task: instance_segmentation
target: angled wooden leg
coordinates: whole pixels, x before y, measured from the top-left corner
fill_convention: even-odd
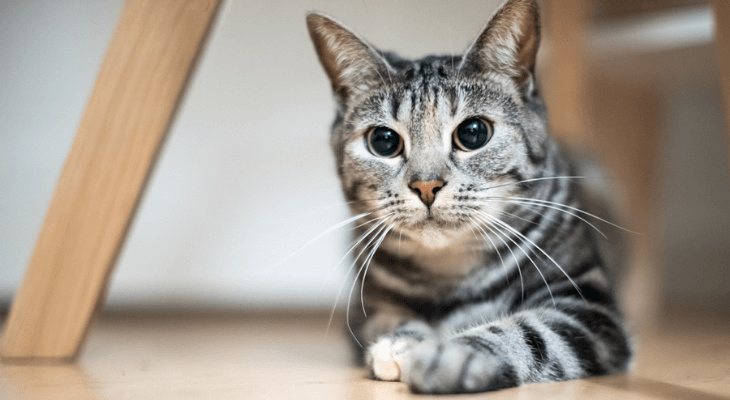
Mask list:
[[[726,0],[715,0],[713,6],[716,27],[715,32],[715,43],[723,88],[725,105],[725,111],[728,146],[728,162],[730,162],[730,2]]]
[[[96,308],[102,302],[105,289],[146,182],[221,0],[128,0],[106,54],[93,91],[58,183],[23,282],[13,301],[0,352],[3,362],[70,362],[77,356]]]

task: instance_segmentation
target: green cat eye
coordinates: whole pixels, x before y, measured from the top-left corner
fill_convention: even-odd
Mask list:
[[[400,154],[403,147],[403,141],[399,134],[389,128],[381,127],[376,127],[368,133],[367,140],[368,148],[374,155],[386,158],[391,158]]]
[[[479,118],[469,118],[461,123],[454,132],[453,139],[455,145],[462,151],[473,151],[482,147],[491,139],[493,132],[493,128],[490,122]]]

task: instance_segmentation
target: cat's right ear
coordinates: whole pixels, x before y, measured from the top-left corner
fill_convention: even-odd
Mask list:
[[[494,71],[510,76],[520,85],[524,84],[526,80],[534,75],[536,57],[540,41],[540,24],[539,9],[537,0],[507,0],[502,6],[492,17],[484,30],[467,51],[459,68],[463,71],[473,71],[477,73],[486,73]]]
[[[383,81],[383,76],[387,77],[391,68],[381,54],[362,40],[351,31],[331,18],[319,13],[313,12],[308,14],[306,19],[310,36],[314,44],[321,63],[330,80],[334,93],[340,100],[345,101],[353,94],[359,91],[365,91]]]

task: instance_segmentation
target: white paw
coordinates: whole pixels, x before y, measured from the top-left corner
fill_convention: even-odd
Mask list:
[[[369,350],[369,355],[374,376],[379,379],[387,381],[398,381],[401,377],[401,371],[405,362],[408,350],[414,343],[413,339],[405,338],[394,339],[388,338],[380,338]]]
[[[391,351],[392,342],[388,339],[381,339],[369,349],[372,359],[372,367],[374,375],[379,379],[389,381],[396,381],[400,379],[400,368],[396,361],[393,358]]]

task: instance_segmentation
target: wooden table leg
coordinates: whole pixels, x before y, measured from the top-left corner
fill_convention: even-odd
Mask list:
[[[58,183],[23,282],[16,295],[10,311],[0,353],[4,362],[29,362],[62,363],[74,360],[80,349],[93,316],[104,298],[104,292],[150,172],[221,1],[216,0],[128,0],[104,59],[93,91]]]
[[[725,103],[726,126],[728,137],[728,161],[730,164],[730,1],[724,0],[715,0],[713,6],[715,17],[715,43],[723,88]]]

